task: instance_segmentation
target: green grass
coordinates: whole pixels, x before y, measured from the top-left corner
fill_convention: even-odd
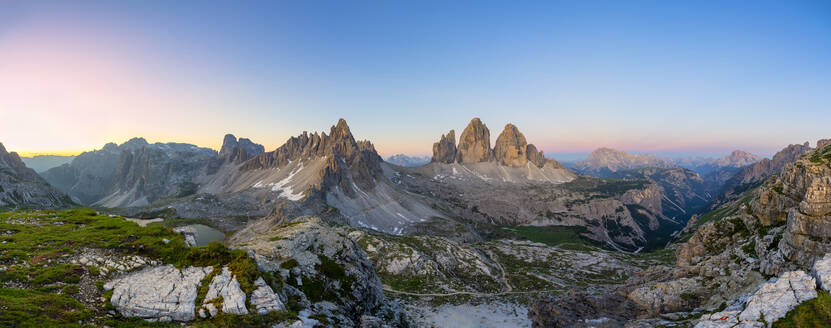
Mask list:
[[[593,244],[587,238],[580,236],[587,231],[585,227],[567,226],[545,226],[541,227],[531,226],[513,226],[506,228],[522,238],[535,242],[539,242],[551,246],[561,246],[564,248],[576,250],[584,250],[591,249]]]
[[[0,288],[0,322],[0,326],[7,327],[77,327],[79,320],[89,319],[92,315],[92,311],[84,307],[84,305],[69,296],[31,290]]]
[[[794,328],[831,327],[831,295],[824,291],[820,291],[817,298],[804,302],[792,310],[783,318],[773,323],[773,327],[789,328],[794,327]]]
[[[563,185],[562,186],[567,190],[579,192],[593,192],[609,196],[620,195],[630,190],[637,189],[644,189],[648,181],[642,178],[622,180],[624,179],[608,178],[598,178],[581,176]]]
[[[212,266],[216,269],[226,265],[236,276],[243,291],[250,294],[254,289],[253,281],[262,276],[272,287],[282,284],[279,277],[260,273],[254,260],[247,256],[246,251],[229,249],[218,241],[202,247],[186,247],[183,236],[157,222],[143,227],[119,217],[99,216],[93,209],[72,209],[63,211],[43,210],[31,210],[0,213],[0,242],[0,264],[7,267],[7,271],[0,271],[0,283],[13,282],[24,285],[27,289],[0,289],[0,326],[41,326],[45,327],[78,326],[78,320],[87,320],[93,312],[66,294],[58,294],[62,291],[69,294],[78,293],[77,285],[85,271],[97,276],[96,270],[67,262],[65,258],[86,248],[108,249],[122,255],[138,255],[172,264],[180,268],[188,266]],[[108,324],[116,327],[145,326],[145,324],[122,318]],[[206,327],[221,327],[222,318],[213,318]],[[243,322],[261,322],[253,317],[236,317]]]

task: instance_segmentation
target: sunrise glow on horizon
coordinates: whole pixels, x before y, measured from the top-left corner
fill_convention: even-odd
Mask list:
[[[429,155],[440,135],[454,128],[457,138],[472,117],[480,117],[490,130],[492,143],[507,122],[517,125],[529,141],[549,155],[587,153],[602,146],[638,153],[719,156],[738,148],[767,157],[786,145],[831,137],[831,3],[802,1],[786,7],[775,2],[758,2],[754,8],[717,2],[661,3],[645,8],[621,2],[456,2],[372,2],[352,3],[254,2],[243,8],[226,3],[112,2],[0,1],[0,118],[4,122],[0,140],[8,150],[24,154],[74,154],[141,136],[151,142],[183,142],[219,150],[224,133],[249,138],[271,151],[302,131],[327,131],[340,118],[346,118],[356,138],[371,140],[383,157],[394,154]]]

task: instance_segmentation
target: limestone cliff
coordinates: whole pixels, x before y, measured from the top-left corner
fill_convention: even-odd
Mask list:
[[[499,164],[508,166],[519,167],[524,166],[528,161],[526,153],[527,142],[523,134],[514,125],[509,123],[505,127],[503,131],[497,138],[493,151],[494,158]]]
[[[471,163],[486,162],[492,160],[492,151],[490,147],[490,133],[486,125],[482,123],[479,118],[473,118],[463,131],[460,137],[457,149],[456,161],[460,163]]]
[[[451,163],[455,162],[456,158],[457,151],[455,135],[455,130],[450,130],[446,135],[442,135],[439,141],[433,144],[433,156],[430,162],[445,163]]]

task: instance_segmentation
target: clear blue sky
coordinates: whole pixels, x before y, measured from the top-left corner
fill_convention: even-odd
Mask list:
[[[568,1],[222,1],[81,1],[4,1],[0,3],[0,115],[16,119],[13,127],[0,132],[0,140],[13,150],[39,152],[96,148],[108,141],[122,142],[132,136],[144,136],[153,141],[182,141],[217,148],[225,132],[249,137],[271,149],[303,130],[325,130],[340,117],[346,118],[356,136],[372,140],[384,156],[396,153],[427,154],[440,135],[453,128],[460,133],[471,117],[480,116],[495,137],[509,121],[548,154],[584,153],[605,145],[629,151],[666,154],[723,155],[736,147],[767,156],[788,144],[831,137],[831,1]],[[95,126],[67,137],[66,126]]]

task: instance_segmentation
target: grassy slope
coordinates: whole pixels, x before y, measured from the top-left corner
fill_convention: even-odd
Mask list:
[[[99,216],[91,209],[75,209],[63,211],[38,210],[0,213],[0,267],[5,266],[6,270],[0,272],[0,283],[13,283],[26,289],[0,288],[0,326],[79,326],[79,320],[86,321],[98,317],[97,321],[113,326],[167,326],[122,318],[108,319],[96,315],[103,309],[88,309],[75,298],[78,291],[77,284],[89,268],[66,261],[66,257],[79,252],[84,248],[108,248],[124,255],[141,255],[180,267],[193,265],[221,267],[227,264],[236,275],[243,290],[249,294],[254,288],[253,283],[261,274],[274,288],[283,282],[278,278],[258,272],[255,262],[242,251],[229,249],[218,243],[203,247],[186,247],[182,236],[157,223],[143,227],[119,217]],[[247,324],[265,323],[263,320],[282,320],[295,315],[287,312],[265,316],[221,316],[208,320],[198,320],[193,324],[206,327],[223,326],[232,321]],[[170,243],[164,243],[161,239],[168,239]]]
[[[539,242],[551,246],[560,246],[564,248],[576,250],[586,250],[591,248],[595,243],[579,235],[587,231],[586,227],[557,226],[545,226],[541,227],[531,226],[513,226],[506,229],[514,233],[521,238],[535,242]]]
[[[783,318],[774,323],[772,327],[793,328],[831,327],[831,295],[824,291],[820,291],[817,298],[803,303],[798,306],[791,311]]]

